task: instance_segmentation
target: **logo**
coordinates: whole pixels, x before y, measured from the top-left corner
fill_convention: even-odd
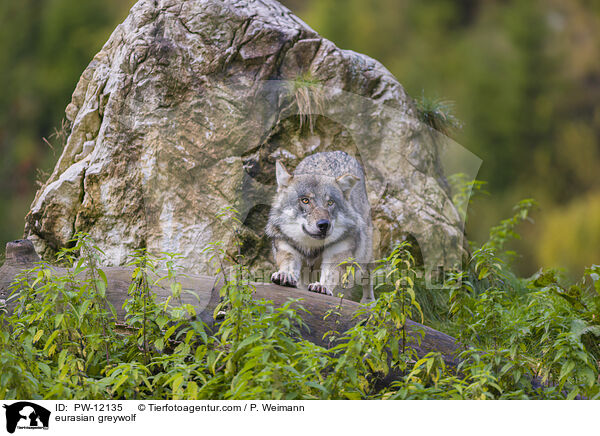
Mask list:
[[[16,429],[48,429],[50,416],[50,411],[41,406],[31,402],[22,401],[7,405],[2,405],[6,410],[6,428],[9,433],[14,433]]]

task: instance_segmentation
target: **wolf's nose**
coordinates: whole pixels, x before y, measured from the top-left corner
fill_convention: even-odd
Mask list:
[[[330,221],[328,220],[319,220],[316,224],[319,230],[322,234],[326,233],[329,228],[330,224]]]

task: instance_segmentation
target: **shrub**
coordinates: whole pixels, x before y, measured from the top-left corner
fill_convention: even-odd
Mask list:
[[[417,357],[410,343],[421,337],[407,334],[407,319],[428,320],[420,307],[425,291],[406,242],[379,263],[378,273],[386,279],[377,288],[377,302],[360,307],[354,327],[344,332],[333,330],[324,334],[329,346],[322,347],[302,339],[304,309],[301,300],[291,299],[281,307],[253,298],[253,289],[241,258],[228,254],[218,242],[209,247],[221,273],[231,270],[220,291],[221,301],[215,311],[215,326],[209,328],[196,317],[194,306],[181,303],[182,286],[177,282],[177,255],[165,254],[157,258],[141,250],[131,257],[132,277],[125,306],[125,324],[120,323],[106,298],[107,278],[100,265],[103,254],[86,235],[78,235],[71,248],[62,250],[57,257],[68,273],[61,275],[44,262],[20,274],[13,284],[14,313],[1,313],[0,354],[0,398],[63,399],[491,399],[599,398],[598,367],[600,352],[596,339],[600,332],[600,266],[589,267],[581,281],[567,288],[553,270],[542,270],[530,278],[517,278],[509,269],[511,254],[502,250],[505,242],[516,235],[516,225],[527,217],[533,201],[518,204],[515,215],[490,231],[490,240],[474,251],[464,271],[448,277],[452,290],[443,306],[449,308],[447,314],[436,320],[438,327],[456,336],[462,345],[457,366],[447,365],[439,352]],[[152,286],[164,280],[171,285],[171,295],[163,301],[150,292]],[[338,318],[345,299],[340,297],[338,306],[325,316]],[[347,275],[354,274],[355,263],[347,261]]]

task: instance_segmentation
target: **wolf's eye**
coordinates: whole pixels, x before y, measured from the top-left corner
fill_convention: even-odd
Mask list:
[[[334,203],[334,201],[332,200],[328,200],[327,204],[328,206],[332,206]]]
[[[307,204],[309,203],[309,199],[307,197],[303,197],[302,196],[301,201],[303,204]]]

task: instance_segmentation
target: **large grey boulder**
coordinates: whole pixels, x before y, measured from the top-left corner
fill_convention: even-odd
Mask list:
[[[365,167],[376,235],[376,256],[385,253],[394,242],[411,235],[418,242],[428,265],[454,265],[460,261],[463,231],[462,222],[449,197],[445,175],[455,163],[459,148],[419,123],[414,104],[400,84],[380,63],[362,54],[340,49],[317,33],[274,0],[140,0],[83,73],[65,112],[71,126],[67,143],[50,178],[37,193],[26,219],[25,234],[43,257],[49,258],[78,231],[88,232],[106,254],[108,265],[123,265],[134,249],[145,247],[152,252],[177,252],[185,256],[181,263],[197,273],[211,273],[206,248],[212,242],[222,240],[231,247],[234,226],[217,217],[224,207],[233,206],[240,212],[244,227],[235,234],[248,265],[270,267],[270,244],[263,231],[275,182],[274,161],[279,158],[292,170],[305,156],[317,151],[344,150],[356,156]]]

